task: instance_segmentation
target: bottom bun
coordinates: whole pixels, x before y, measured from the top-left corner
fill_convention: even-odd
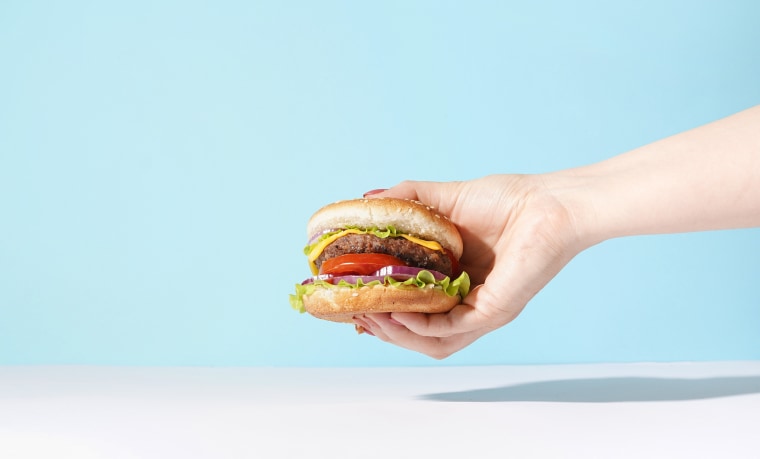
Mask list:
[[[303,297],[304,306],[306,311],[313,316],[321,319],[339,322],[353,323],[353,317],[361,314],[399,312],[443,313],[449,311],[461,301],[460,296],[449,296],[441,288],[393,287],[382,285],[375,285],[358,288],[343,287],[333,288],[318,288],[311,294]]]

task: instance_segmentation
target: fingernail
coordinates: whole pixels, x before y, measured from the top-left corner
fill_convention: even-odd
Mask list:
[[[381,193],[387,190],[388,189],[376,189],[365,192],[362,197],[366,197],[372,195]]]
[[[400,322],[396,320],[391,317],[389,317],[388,321],[393,324],[402,326],[404,325]]]

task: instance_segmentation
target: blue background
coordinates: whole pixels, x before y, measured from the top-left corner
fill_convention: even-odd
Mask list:
[[[760,359],[760,233],[757,229],[627,238],[605,242],[581,254],[538,295],[517,320],[441,363],[354,332],[352,327],[297,314],[287,302],[294,285],[309,275],[303,251],[307,218],[321,205],[405,180],[463,180],[493,173],[550,171],[598,161],[760,103],[760,3],[754,1],[528,2],[467,1],[328,2],[164,1],[3,1],[0,5],[0,364],[231,365],[301,365],[312,366],[481,364]]]

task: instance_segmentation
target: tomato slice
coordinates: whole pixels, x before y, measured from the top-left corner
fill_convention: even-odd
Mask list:
[[[328,259],[323,262],[320,269],[320,274],[328,274],[337,276],[342,275],[369,275],[386,266],[402,266],[407,265],[400,259],[390,255],[378,253],[365,253],[361,254],[347,254]]]

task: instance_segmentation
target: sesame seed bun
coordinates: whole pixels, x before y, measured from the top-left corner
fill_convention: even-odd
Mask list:
[[[442,289],[430,287],[426,288],[413,287],[401,288],[384,285],[375,285],[358,288],[341,287],[316,289],[312,294],[303,297],[303,301],[306,311],[315,317],[326,320],[337,322],[352,322],[352,318],[361,314],[395,312],[441,313],[449,311],[460,302],[461,297],[446,295]]]

